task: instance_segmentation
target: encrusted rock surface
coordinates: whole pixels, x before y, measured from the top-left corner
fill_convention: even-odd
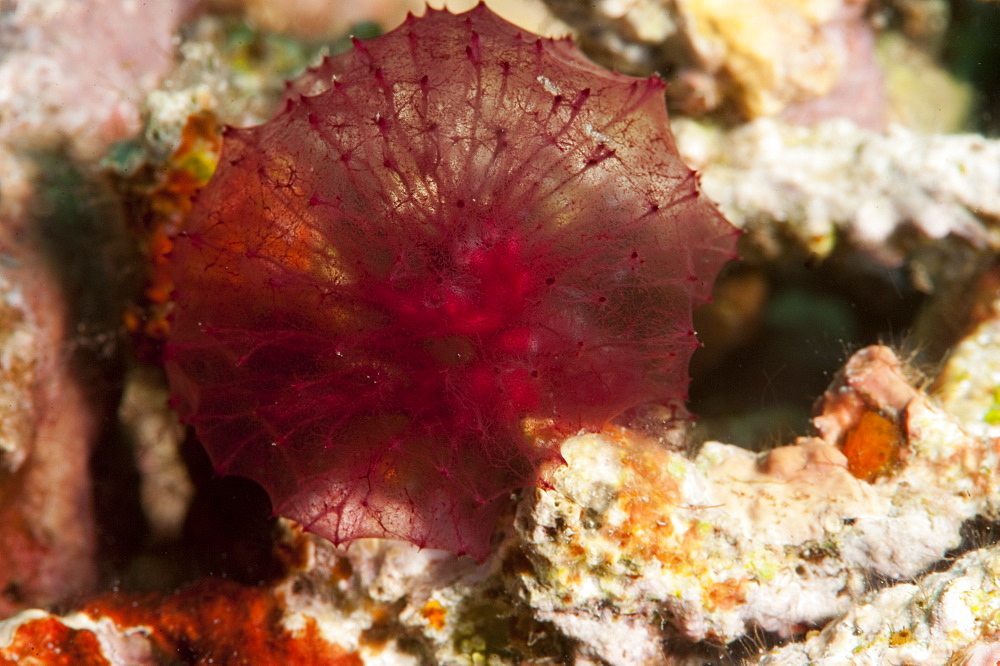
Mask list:
[[[995,267],[985,273],[968,292],[973,298],[973,322],[953,347],[941,372],[935,382],[935,391],[945,408],[961,419],[967,430],[983,437],[1000,438],[1000,276]]]
[[[1000,614],[1000,549],[994,546],[974,551],[957,560],[945,571],[928,575],[914,583],[898,585],[872,594],[855,604],[849,611],[803,642],[789,645],[765,655],[760,663],[764,666],[797,666],[807,663],[819,666],[842,664],[873,663],[896,666],[915,664],[930,666],[941,664],[963,664],[967,666],[985,666],[996,663],[1000,656],[997,619]]]
[[[59,617],[39,610],[25,611],[11,618],[0,627],[0,663],[147,665],[170,663],[186,655],[198,664],[290,664],[344,666],[359,666],[363,664],[407,664],[407,660],[396,661],[385,649],[377,652],[347,650],[323,636],[315,618],[298,616],[283,604],[282,595],[276,591],[242,586],[227,581],[208,579],[165,597],[98,598],[82,611]]]
[[[998,603],[995,588],[979,580],[1000,566],[992,549],[970,554],[945,574],[919,577],[960,543],[962,522],[975,517],[995,520],[1000,502],[997,474],[1000,443],[967,435],[958,423],[908,382],[897,359],[886,347],[872,347],[856,353],[826,395],[815,435],[759,455],[720,443],[706,443],[694,459],[622,429],[572,437],[562,445],[567,464],[554,474],[549,488],[534,491],[521,502],[514,529],[486,564],[389,541],[363,540],[343,551],[293,530],[286,535],[286,552],[298,554],[288,576],[256,594],[281,617],[274,629],[297,645],[304,632],[365,663],[479,663],[509,663],[571,651],[580,660],[619,664],[667,663],[666,643],[730,642],[757,628],[791,639],[846,614],[822,634],[767,657],[773,664],[834,649],[844,623],[862,623],[866,649],[888,640],[893,648],[907,642],[930,663],[949,650],[969,649],[990,631],[988,609]],[[62,621],[72,627],[93,629],[132,604],[131,597],[111,595]],[[194,621],[210,610],[211,582],[174,595],[139,598],[139,604],[174,604],[195,597],[183,607]],[[162,646],[167,626],[145,615],[142,622],[117,620],[116,640],[145,641]],[[854,437],[864,437],[867,449],[887,449],[872,461],[851,451]],[[26,622],[52,618],[30,613],[8,621],[7,636]],[[202,638],[205,655],[233,638],[220,634]],[[868,586],[872,579],[904,582],[873,595]],[[866,425],[870,413],[894,425],[890,433]],[[909,624],[872,623],[891,609]],[[107,635],[98,642],[112,663],[129,663],[109,652]],[[949,643],[925,642],[947,631]],[[975,589],[976,603],[960,592]],[[225,621],[243,622],[238,612]],[[928,628],[913,628],[921,617]]]
[[[26,150],[52,150],[64,143],[74,156],[85,159],[99,158],[112,142],[134,135],[142,126],[140,115],[142,101],[172,64],[173,36],[190,2],[183,0],[165,0],[158,2],[133,2],[126,0],[19,0],[0,10],[0,144],[8,140]]]
[[[967,435],[955,421],[907,383],[889,349],[875,347],[857,353],[827,395],[825,412],[814,420],[820,435],[760,454],[709,441],[693,460],[623,436],[587,435],[566,441],[562,450],[568,466],[556,472],[552,490],[540,490],[532,512],[519,523],[537,575],[525,581],[533,608],[569,633],[599,621],[600,609],[615,608],[619,613],[663,621],[691,640],[733,641],[754,626],[786,636],[830,620],[864,592],[868,576],[894,580],[914,577],[959,544],[962,522],[978,515],[994,516],[1000,503],[996,489],[1000,444]],[[844,454],[845,443],[869,413],[881,414],[894,424],[891,433],[869,432],[866,448],[885,446],[894,462],[876,471]],[[592,629],[575,636],[585,642]]]
[[[154,541],[165,541],[179,536],[194,493],[193,484],[180,453],[180,445],[184,437],[184,430],[175,414],[168,406],[168,394],[157,371],[149,366],[138,366],[131,371],[127,377],[118,413],[122,423],[135,445],[136,464],[140,473],[140,492],[143,511],[149,522],[151,537]]]
[[[28,606],[54,604],[91,590],[96,582],[95,531],[88,462],[96,434],[96,420],[84,390],[76,378],[67,350],[65,309],[54,278],[31,257],[8,255],[8,260],[20,263],[21,267],[0,266],[0,470],[0,604],[0,615]]]
[[[828,255],[840,239],[866,250],[888,264],[898,263],[913,244],[907,228],[926,239],[943,239],[951,233],[982,249],[1000,247],[1000,142],[977,135],[923,135],[897,125],[884,132],[865,130],[846,120],[832,120],[808,128],[770,119],[761,119],[720,135],[688,121],[674,122],[680,150],[701,171],[703,186],[735,225],[765,235],[789,234],[802,246],[821,257]]]

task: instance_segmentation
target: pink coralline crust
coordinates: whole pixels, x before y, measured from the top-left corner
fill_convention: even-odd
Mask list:
[[[142,101],[172,66],[174,54],[174,34],[194,2],[190,0],[159,0],[155,2],[137,2],[133,0],[21,0],[0,3],[0,140],[26,152],[68,149],[72,157],[91,161],[103,156],[111,143],[135,135],[142,127]]]
[[[812,419],[814,426],[821,439],[832,445],[838,445],[850,430],[856,427],[866,412],[882,414],[894,419],[899,417],[910,402],[917,398],[919,393],[904,376],[901,362],[889,348],[882,346],[870,346],[855,353],[834,379],[830,387],[816,404],[818,415]]]
[[[23,245],[11,240],[10,228],[18,228],[23,221],[16,220],[0,231],[0,244],[17,267],[7,266],[0,272],[0,319],[5,323],[0,338],[0,351],[4,360],[0,373],[4,385],[0,424],[0,526],[0,618],[24,608],[58,604],[88,591],[97,583],[96,535],[88,464],[96,438],[99,406],[90,400],[79,378],[80,370],[63,351],[69,346],[65,298],[59,283],[46,270],[42,261]]]
[[[834,19],[820,28],[827,39],[840,44],[845,60],[840,81],[824,96],[791,104],[781,114],[781,118],[797,124],[814,125],[827,119],[840,117],[847,118],[864,128],[880,131],[885,128],[888,112],[888,100],[883,72],[878,62],[873,28],[864,15],[865,3],[844,4],[836,14]]]
[[[699,192],[697,178],[677,157],[658,79],[636,79],[612,73],[588,62],[568,40],[537,39],[479,7],[459,16],[435,10],[329,61],[290,84],[281,112],[261,127],[227,130],[219,171],[201,195],[171,258],[177,304],[166,364],[177,408],[206,446],[219,472],[253,477],[269,491],[276,511],[337,544],[361,537],[389,537],[484,558],[497,514],[510,491],[534,482],[540,464],[559,460],[557,437],[583,428],[596,430],[630,407],[649,402],[675,404],[685,398],[689,357],[696,346],[691,309],[707,300],[716,271],[734,255],[736,231]]]

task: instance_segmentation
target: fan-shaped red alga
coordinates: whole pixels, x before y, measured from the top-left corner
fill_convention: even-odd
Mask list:
[[[360,537],[392,537],[484,558],[498,511],[511,490],[532,483],[540,463],[559,460],[556,435],[597,428],[637,404],[684,400],[689,356],[697,345],[691,325],[691,308],[707,300],[715,273],[733,255],[736,232],[699,192],[697,178],[677,157],[664,106],[662,81],[621,76],[588,62],[568,40],[539,39],[500,19],[482,5],[460,16],[434,10],[324,63],[289,85],[282,108],[273,120],[258,127],[226,130],[220,168],[196,202],[186,232],[177,238],[171,260],[177,303],[166,365],[179,412],[194,427],[220,473],[252,477],[268,490],[276,511],[337,544]]]

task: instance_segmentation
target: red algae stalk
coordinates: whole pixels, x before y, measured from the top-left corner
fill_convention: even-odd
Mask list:
[[[620,413],[643,403],[677,404],[686,397],[688,360],[696,345],[690,311],[707,300],[717,270],[734,255],[736,231],[699,192],[697,178],[677,157],[658,79],[633,79],[592,65],[568,40],[541,39],[504,22],[482,5],[460,16],[434,10],[323,64],[290,84],[278,116],[261,126],[226,130],[220,167],[199,198],[170,258],[176,304],[166,364],[176,406],[204,443],[219,473],[253,477],[269,491],[276,511],[337,544],[362,537],[389,537],[484,559],[496,517],[509,492],[534,482],[540,465],[559,460],[558,436],[600,428]]]

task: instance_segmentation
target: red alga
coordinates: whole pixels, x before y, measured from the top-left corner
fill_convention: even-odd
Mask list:
[[[540,39],[504,22],[482,5],[461,16],[435,10],[321,65],[290,85],[280,113],[261,127],[226,130],[221,166],[200,197],[171,257],[177,304],[166,365],[180,414],[197,430],[219,472],[253,477],[270,492],[275,510],[336,543],[363,537],[393,537],[484,558],[495,518],[508,492],[533,482],[540,463],[558,460],[557,437],[582,429],[598,429],[627,409],[648,402],[676,405],[686,394],[688,360],[697,343],[691,325],[691,308],[707,300],[715,273],[734,253],[735,231],[700,193],[696,177],[678,158],[665,114],[662,81],[621,76],[589,63],[569,41]]]

